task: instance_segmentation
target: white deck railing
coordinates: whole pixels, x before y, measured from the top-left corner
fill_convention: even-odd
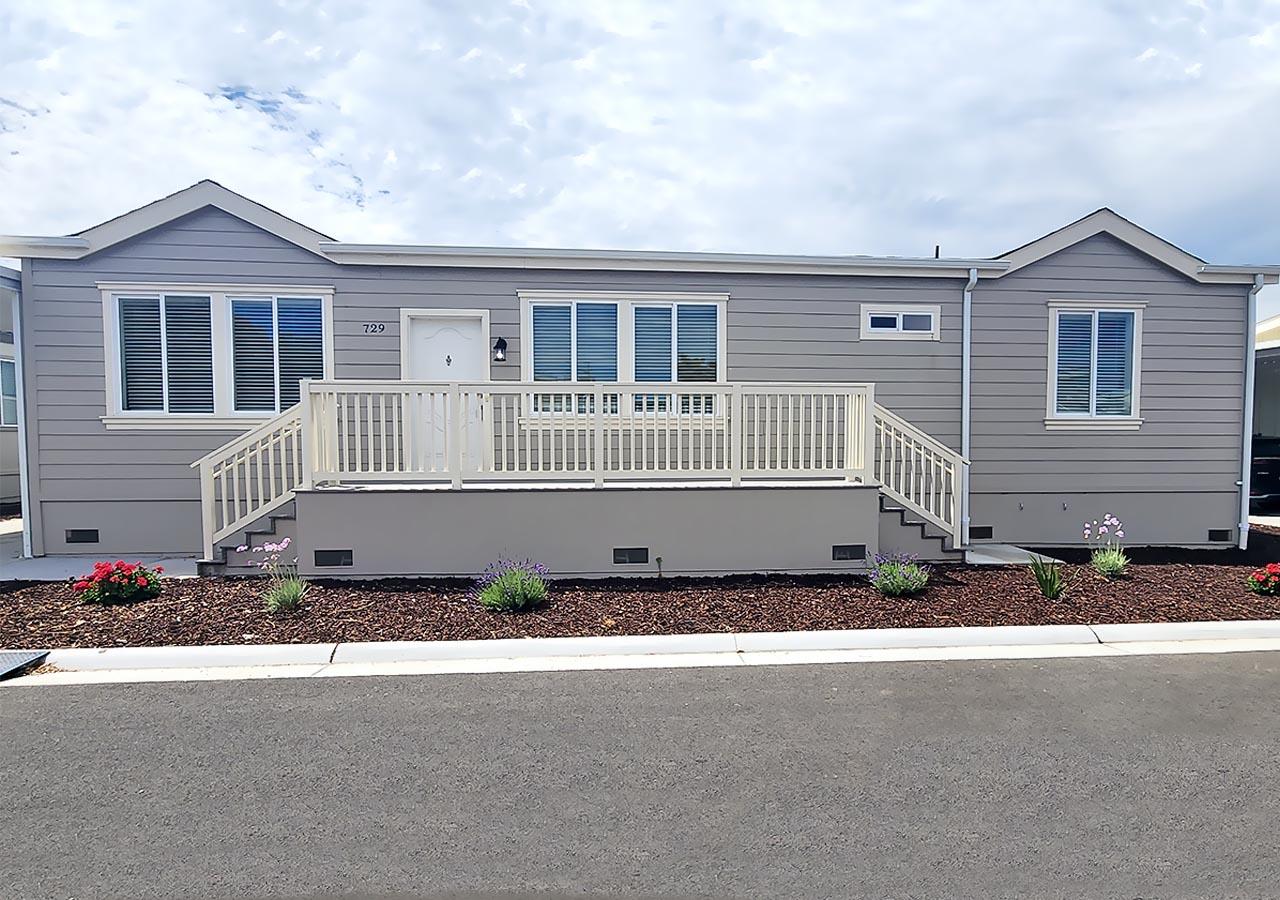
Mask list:
[[[866,481],[870,473],[872,386],[863,384],[621,383],[579,384],[496,382],[444,384],[393,381],[311,382],[303,400],[309,433],[316,435],[310,473],[317,484],[374,481],[447,481],[458,487],[473,481],[542,480],[605,482],[644,479],[722,479],[736,484],[745,478],[786,477],[831,477]]]
[[[200,469],[204,541],[210,557],[219,541],[288,502],[299,486],[380,482],[436,482],[458,487],[471,483],[513,481],[575,481],[596,485],[644,480],[741,482],[745,480],[832,478],[879,485],[890,498],[947,532],[959,546],[961,476],[965,462],[957,453],[874,402],[874,385],[825,383],[601,383],[569,385],[551,382],[432,383],[363,381],[304,381],[301,403],[192,464]]]

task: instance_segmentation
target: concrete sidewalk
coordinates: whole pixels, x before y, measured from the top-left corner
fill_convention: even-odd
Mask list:
[[[47,581],[63,581],[90,572],[95,561],[109,558],[106,553],[43,557],[24,559],[22,553],[22,519],[10,519],[0,522],[0,580]],[[171,577],[194,577],[196,573],[196,556],[128,555],[127,562],[144,562],[147,566],[161,565],[165,566],[165,574]],[[113,560],[119,556],[109,556]]]

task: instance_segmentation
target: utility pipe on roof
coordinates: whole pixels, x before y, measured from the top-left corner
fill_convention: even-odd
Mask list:
[[[961,455],[966,461],[962,466],[961,479],[961,509],[962,543],[966,548],[969,544],[970,506],[969,471],[970,466],[967,461],[971,458],[971,352],[972,317],[972,292],[978,281],[978,268],[969,268],[969,277],[964,289],[962,317],[962,392]]]
[[[1242,550],[1247,549],[1249,528],[1249,510],[1251,483],[1252,445],[1256,358],[1257,297],[1265,282],[1264,274],[1255,274],[1254,282],[1248,293],[1246,319],[1245,354],[1245,371],[1240,498],[1240,520],[1238,526],[1238,547]]]

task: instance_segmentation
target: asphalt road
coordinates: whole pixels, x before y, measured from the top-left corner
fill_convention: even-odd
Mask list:
[[[7,898],[393,896],[434,897],[454,891],[543,891],[593,897],[1276,897],[1280,880],[1280,653],[1226,655],[165,684],[0,689],[0,896]]]

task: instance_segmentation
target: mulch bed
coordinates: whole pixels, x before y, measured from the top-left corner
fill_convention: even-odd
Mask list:
[[[884,598],[863,579],[846,576],[760,576],[713,579],[621,579],[553,583],[549,603],[535,612],[511,615],[492,613],[477,604],[467,583],[396,579],[365,581],[315,580],[301,610],[272,617],[263,609],[260,581],[239,579],[170,579],[162,597],[128,606],[100,606],[81,603],[67,583],[0,584],[0,647],[30,648],[468,639],[898,627],[923,627],[1188,621],[1280,618],[1280,596],[1264,597],[1246,592],[1243,579],[1262,557],[1280,561],[1280,529],[1255,534],[1247,562],[1215,550],[1221,563],[1148,563],[1140,550],[1128,576],[1109,583],[1084,565],[1066,565],[1071,587],[1058,602],[1042,599],[1026,567],[938,566],[926,593],[914,598]]]

